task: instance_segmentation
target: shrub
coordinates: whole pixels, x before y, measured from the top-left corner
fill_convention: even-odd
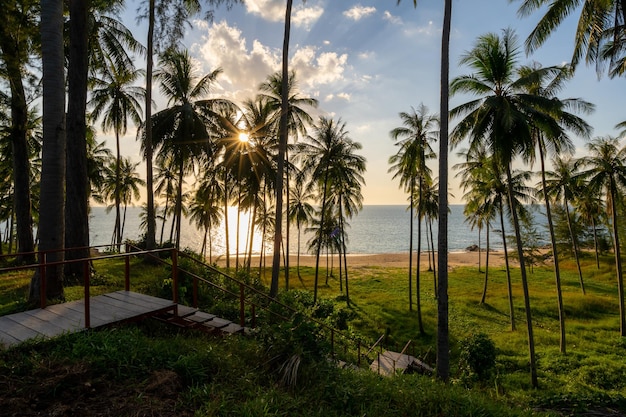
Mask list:
[[[496,352],[495,345],[491,339],[484,333],[473,334],[461,341],[460,346],[460,352],[459,357],[460,363],[459,367],[463,375],[479,381],[484,381],[489,378],[496,364]]]

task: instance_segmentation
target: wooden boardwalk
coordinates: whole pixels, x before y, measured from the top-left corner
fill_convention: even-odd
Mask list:
[[[32,310],[0,317],[0,346],[9,347],[30,339],[55,337],[64,334],[77,332],[85,330],[85,299],[61,304],[52,305],[45,308]],[[161,312],[175,311],[177,305],[172,301],[128,291],[118,291],[112,293],[91,297],[89,302],[90,320],[90,327],[95,328],[113,323],[131,320]]]
[[[433,369],[418,359],[413,356],[386,350],[385,351],[377,355],[377,357],[370,366],[371,370],[383,376],[394,376],[397,372],[404,373],[409,368],[419,369],[423,373],[432,373]]]

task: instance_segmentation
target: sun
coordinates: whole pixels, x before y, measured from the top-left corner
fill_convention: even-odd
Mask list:
[[[244,132],[240,132],[242,133],[239,133],[239,141],[242,142],[249,142],[249,138],[250,139],[248,134]]]

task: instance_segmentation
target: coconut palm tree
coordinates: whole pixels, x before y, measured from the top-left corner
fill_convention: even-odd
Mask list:
[[[152,121],[152,107],[153,58],[155,51],[162,51],[177,44],[184,34],[185,23],[201,10],[201,4],[199,0],[144,0],[145,12],[138,17],[148,19],[146,50],[146,77],[145,121]],[[146,178],[147,195],[146,214],[147,229],[146,234],[146,249],[154,249],[156,242],[156,228],[153,189],[153,146],[152,123],[145,123],[142,140],[147,173]],[[242,3],[242,0],[204,0],[211,7],[217,7],[223,4],[229,9],[235,4]],[[211,8],[205,15],[205,19],[210,22],[213,20],[214,14]]]
[[[120,142],[120,136],[127,134],[128,122],[132,121],[138,127],[141,123],[141,102],[145,95],[145,89],[134,84],[143,76],[144,72],[133,68],[116,66],[110,61],[108,66],[103,69],[99,78],[93,79],[94,86],[89,104],[92,108],[91,119],[96,120],[102,117],[101,126],[105,133],[111,130],[115,132],[116,156],[117,165],[121,165]],[[120,193],[115,192],[115,231],[114,239],[117,245],[121,245]],[[115,170],[117,178],[117,189],[120,185],[121,167],[117,166]]]
[[[200,78],[194,68],[190,57],[187,51],[169,50],[161,55],[160,68],[155,74],[155,78],[160,82],[161,92],[168,100],[169,107],[153,115],[152,122],[153,144],[161,156],[170,155],[173,159],[178,172],[176,209],[176,234],[175,247],[179,248],[182,211],[183,179],[193,166],[194,159],[203,156],[209,160],[214,156],[215,147],[211,140],[211,131],[218,129],[219,114],[215,111],[220,107],[232,108],[235,104],[223,99],[206,99],[205,97],[210,93],[217,78],[222,71],[217,69]]]
[[[31,151],[28,146],[28,93],[25,87],[26,69],[34,53],[36,41],[39,37],[38,28],[39,0],[20,0],[3,4],[3,23],[0,32],[0,57],[3,69],[3,77],[9,80],[8,85],[10,93],[6,99],[10,112],[7,116],[7,124],[9,137],[11,144],[12,165],[14,188],[12,195],[14,201],[17,230],[18,253],[25,253],[18,256],[18,263],[33,263],[36,257],[32,254],[34,250],[32,202],[32,197],[29,186],[30,156]]]
[[[570,158],[563,158],[556,156],[552,161],[553,171],[546,171],[545,174],[546,179],[544,184],[546,193],[548,198],[552,198],[556,201],[562,204],[566,214],[566,218],[573,250],[578,270],[579,280],[581,290],[585,295],[585,290],[579,256],[578,239],[573,230],[572,223],[572,217],[570,211],[570,205],[581,192],[583,188],[582,178],[576,171],[576,166],[575,161]]]
[[[595,63],[598,73],[603,72],[605,62],[609,61],[609,75],[613,77],[622,75],[626,70],[626,58],[623,54],[624,50],[626,15],[626,4],[621,0],[562,0],[558,1],[548,0],[523,0],[518,12],[522,16],[527,16],[538,10],[546,10],[544,14],[526,40],[526,51],[531,53],[540,47],[558,27],[562,22],[577,10],[581,10],[574,38],[574,49],[571,63],[574,68],[584,58],[587,63]]]
[[[297,155],[302,164],[302,171],[309,179],[308,188],[317,192],[320,199],[320,214],[319,225],[324,226],[329,209],[333,190],[332,185],[341,181],[345,184],[352,185],[362,180],[361,176],[364,169],[365,160],[354,152],[361,148],[361,144],[352,141],[349,137],[344,122],[321,116],[318,122],[314,125],[312,134],[305,137],[303,141],[297,144]],[[324,227],[318,227],[317,234],[316,262],[314,300],[317,301],[317,290],[319,274],[319,259],[324,238],[323,233]]]
[[[575,206],[581,217],[592,230],[594,239],[594,249],[597,269],[600,269],[599,254],[600,253],[598,237],[598,224],[608,223],[605,219],[606,208],[604,202],[601,197],[594,193],[586,192],[588,193],[581,193],[576,196]]]
[[[301,232],[303,227],[307,227],[311,222],[314,215],[315,209],[311,203],[314,198],[314,194],[306,190],[303,183],[300,181],[296,181],[295,186],[290,190],[289,219],[290,222],[295,222],[297,229],[297,273],[299,278],[301,279],[300,272],[300,259],[301,237]]]
[[[423,197],[427,184],[431,179],[431,170],[427,165],[427,161],[434,158],[435,154],[429,143],[436,141],[438,133],[435,129],[440,124],[437,116],[428,113],[428,108],[422,104],[416,109],[412,108],[410,112],[401,112],[399,115],[402,121],[402,127],[397,127],[390,131],[390,136],[400,148],[396,154],[388,160],[391,165],[390,172],[396,171],[394,178],[400,176],[400,183],[410,195],[410,209],[409,266],[409,309],[412,310],[411,284],[412,275],[413,241],[413,210],[417,201],[418,237],[418,247],[416,281],[416,291],[419,286],[420,276],[421,242],[421,228],[424,211]],[[416,305],[418,313],[418,320],[421,334],[424,332],[421,317],[421,306],[419,302],[420,293],[416,293],[418,301]]]
[[[622,147],[617,138],[608,136],[595,138],[586,145],[590,155],[583,157],[580,161],[585,170],[582,174],[589,182],[590,189],[605,193],[605,199],[607,203],[607,208],[611,215],[611,221],[617,280],[620,315],[620,336],[626,336],[626,308],[624,304],[624,294],[619,229],[617,208],[616,204],[620,195],[620,187],[626,186],[626,167],[624,163],[626,159],[626,147]]]
[[[163,216],[161,226],[159,241],[159,245],[163,245],[163,238],[165,226],[168,215],[170,215],[172,211],[170,204],[170,201],[175,200],[177,187],[177,176],[175,170],[174,171],[175,165],[171,156],[167,156],[164,158],[157,158],[156,174],[154,177],[156,184],[155,192],[157,197],[165,197],[165,204],[162,212]]]
[[[43,101],[43,140],[40,202],[46,209],[41,212],[38,227],[40,253],[46,253],[47,261],[51,262],[64,260],[64,224],[65,132],[65,80],[63,38],[63,0],[50,0],[41,3],[41,34]],[[46,297],[52,299],[63,298],[63,287],[62,282],[63,270],[62,266],[54,266],[46,269]],[[31,281],[29,299],[33,301],[38,299],[41,282],[37,271]]]
[[[453,80],[450,87],[452,94],[461,93],[473,94],[479,97],[451,110],[451,117],[463,117],[452,132],[452,140],[457,144],[466,137],[470,136],[470,148],[483,144],[487,147],[497,163],[501,165],[505,174],[508,191],[509,207],[512,217],[520,265],[526,313],[531,374],[531,383],[537,387],[537,376],[534,343],[528,286],[519,222],[519,213],[513,193],[512,162],[515,157],[526,153],[533,144],[531,122],[553,132],[559,129],[558,123],[550,116],[559,107],[548,98],[529,94],[526,86],[535,80],[535,74],[517,77],[517,61],[519,54],[515,36],[512,30],[506,28],[501,37],[493,33],[480,36],[472,50],[463,55],[460,62],[468,65],[475,71],[473,75],[460,76]]]
[[[439,161],[438,176],[439,180],[438,203],[439,208],[438,217],[439,221],[438,232],[438,260],[439,280],[437,301],[437,346],[436,355],[437,359],[436,374],[439,379],[447,382],[449,378],[449,325],[448,300],[448,185],[449,117],[442,117],[440,124]],[[441,54],[440,79],[440,115],[449,115],[449,58],[452,6],[452,0],[444,0],[444,9],[442,27]],[[417,0],[413,0],[414,6],[417,7]]]
[[[280,71],[271,75],[260,86],[259,100],[268,104],[271,111],[272,127],[279,135],[279,142],[281,138],[281,123],[285,123],[286,146],[284,150],[285,166],[289,166],[288,148],[289,136],[293,137],[295,143],[300,135],[306,135],[307,127],[313,124],[313,120],[308,112],[312,108],[316,108],[318,104],[317,99],[301,96],[297,86],[297,80],[295,71],[289,71],[285,80]],[[285,278],[287,290],[289,279],[289,222],[287,222],[286,239],[286,253]],[[288,196],[289,193],[289,168],[284,171],[286,184],[285,189]],[[287,97],[285,105],[286,113],[284,117],[286,120],[282,121],[283,103],[283,97]],[[289,213],[289,199],[286,199],[286,212]]]

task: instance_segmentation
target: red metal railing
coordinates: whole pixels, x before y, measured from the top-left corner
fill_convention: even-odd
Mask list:
[[[125,291],[130,291],[130,256],[141,256],[148,257],[171,267],[172,281],[172,300],[177,306],[180,302],[179,285],[179,273],[184,272],[193,278],[192,287],[193,291],[192,298],[193,307],[198,308],[199,283],[210,286],[239,300],[239,323],[243,328],[246,324],[246,307],[249,307],[251,328],[256,326],[257,309],[261,309],[282,320],[290,320],[298,311],[254,287],[234,278],[227,274],[189,255],[172,248],[145,251],[127,244],[123,253],[107,254],[87,258],[48,262],[49,254],[56,251],[34,252],[39,260],[37,264],[0,268],[0,274],[9,271],[32,269],[38,268],[40,276],[40,307],[45,308],[47,304],[46,293],[46,270],[50,267],[79,262],[83,263],[84,296],[85,314],[85,327],[89,329],[91,320],[90,305],[90,262],[98,260],[124,258],[124,285]],[[335,352],[335,345],[338,338],[344,341],[344,352],[350,346],[356,346],[357,354],[357,366],[361,365],[361,340],[348,335],[312,317],[306,317],[307,320],[316,324],[322,329],[328,332],[333,356]],[[238,286],[240,290],[236,293],[192,272],[180,268],[179,257],[184,257],[221,276]],[[271,305],[278,306],[284,310],[291,313],[291,317],[286,317],[270,309]],[[157,255],[164,252],[170,252],[171,264]],[[62,251],[66,252],[72,250],[89,249],[93,248],[69,248]],[[266,302],[260,303],[251,298],[254,296]],[[17,254],[0,256],[0,258],[13,257]],[[109,244],[102,247],[111,247]]]

